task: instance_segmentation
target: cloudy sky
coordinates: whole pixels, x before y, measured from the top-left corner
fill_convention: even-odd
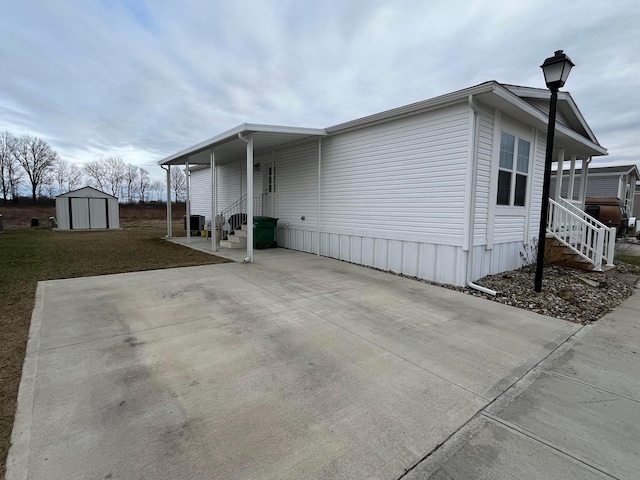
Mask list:
[[[157,160],[244,122],[316,127],[325,127],[490,80],[536,87],[545,87],[539,64],[556,49],[564,49],[576,65],[564,90],[570,91],[601,144],[609,150],[609,157],[595,161],[595,165],[640,163],[640,3],[636,0],[505,0],[501,1],[443,0],[242,0],[3,0],[0,18],[0,128],[17,134],[30,133],[46,139],[70,162],[80,164],[103,155],[121,155],[126,161],[148,168],[155,178],[163,178]]]

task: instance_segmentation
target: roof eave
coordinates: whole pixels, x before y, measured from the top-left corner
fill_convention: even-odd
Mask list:
[[[386,122],[392,120],[417,114],[465,101],[469,95],[473,95],[490,91],[499,82],[493,81],[489,81],[478,85],[429,99],[360,118],[329,127],[326,130],[330,135],[360,128]]]
[[[237,139],[239,134],[250,133],[291,133],[310,136],[326,136],[327,132],[323,129],[272,125],[243,123],[233,128],[201,142],[189,148],[182,150],[159,161],[158,165],[175,165],[180,163],[176,160],[181,160],[214,147]]]
[[[539,124],[538,126],[548,127],[548,116],[524,100],[509,89],[497,84],[494,88],[492,93],[496,95],[524,111],[528,115],[534,118]],[[587,147],[595,151],[599,155],[608,155],[607,150],[596,142],[586,138],[566,126],[556,123],[556,130],[566,136],[574,140],[583,144]]]

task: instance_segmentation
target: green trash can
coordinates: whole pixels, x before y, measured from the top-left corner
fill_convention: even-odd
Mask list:
[[[278,218],[263,216],[254,216],[253,218],[254,248],[258,249],[271,248],[276,247],[275,230],[277,224]]]

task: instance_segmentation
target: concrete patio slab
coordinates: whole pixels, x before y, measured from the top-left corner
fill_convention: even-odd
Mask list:
[[[478,480],[554,480],[565,479],[598,480],[609,477],[539,442],[532,441],[529,437],[490,420],[483,419],[483,427],[479,433],[472,438],[444,465],[437,469],[429,478],[435,480],[469,479]],[[425,478],[427,477],[415,477],[411,474],[409,478]]]
[[[460,480],[523,478],[557,478],[581,480],[585,478],[637,479],[640,465],[640,362],[638,353],[633,350],[640,340],[639,311],[633,308],[640,297],[640,290],[636,289],[632,297],[596,323],[585,327],[537,366],[443,445],[436,454],[417,465],[406,478],[410,480],[454,478]]]
[[[494,397],[576,331],[578,326],[377,271],[311,255],[276,249],[257,256],[255,264],[225,264],[39,283],[7,469],[7,479],[283,478],[398,478],[465,423]]]
[[[543,372],[536,382],[511,404],[499,413],[499,418],[514,424],[532,434],[560,447],[563,451],[588,462],[595,467],[617,478],[635,479],[640,468],[640,409],[637,402],[608,391],[602,390],[581,382],[577,382],[545,372]]]

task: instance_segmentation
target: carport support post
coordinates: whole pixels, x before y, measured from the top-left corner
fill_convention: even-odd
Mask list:
[[[247,194],[246,198],[247,212],[247,262],[253,262],[253,214],[253,168],[254,162],[253,137],[250,133],[247,140],[247,173],[246,177],[247,185]]]
[[[188,157],[185,162],[186,186],[186,228],[187,244],[190,244],[191,236],[190,231],[191,223],[190,196],[189,159],[188,161]]]
[[[217,251],[216,235],[217,233],[216,223],[217,211],[217,193],[215,165],[215,156],[214,151],[215,150],[211,149],[210,156],[211,178],[211,245],[212,251],[215,252]]]
[[[166,169],[167,175],[167,238],[172,238],[172,213],[171,190],[171,178],[170,173],[171,165],[167,165],[167,171]]]

